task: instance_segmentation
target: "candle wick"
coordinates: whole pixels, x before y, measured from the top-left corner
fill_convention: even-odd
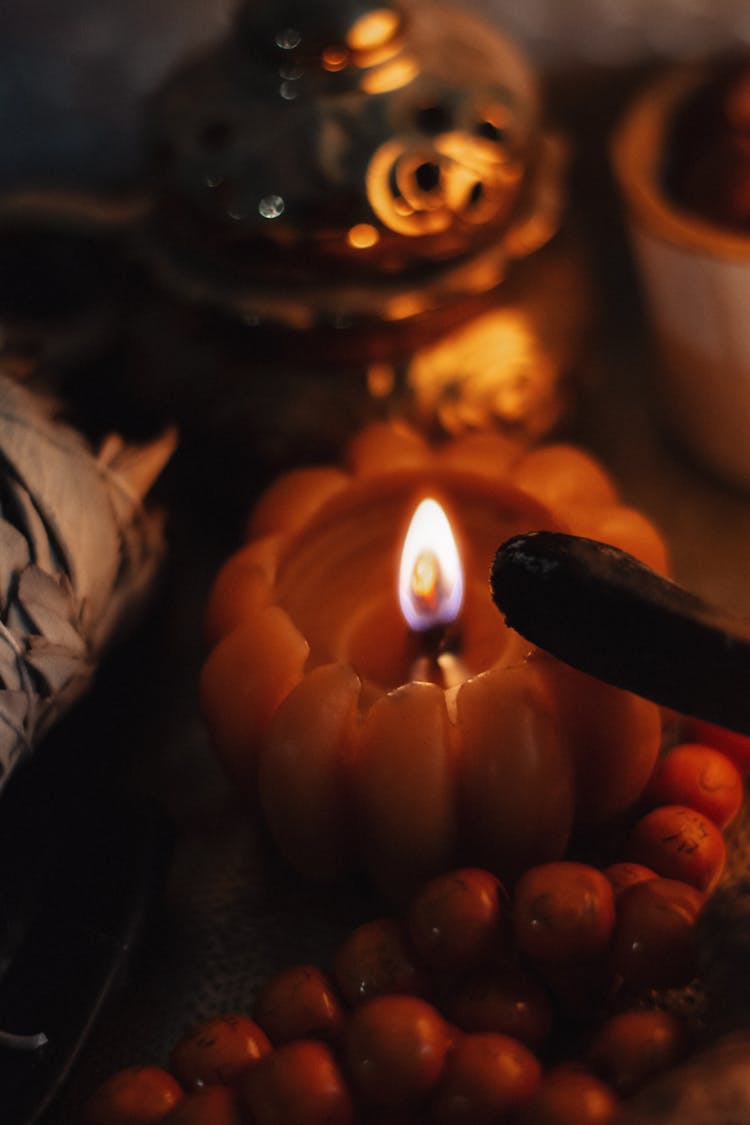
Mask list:
[[[412,636],[416,646],[417,653],[412,665],[410,678],[419,682],[435,683],[442,685],[442,675],[438,660],[445,639],[446,627],[442,625],[434,625],[427,629],[412,632]]]
[[[462,636],[459,626],[454,622],[447,626],[436,626],[415,634],[419,645],[419,652],[412,666],[410,679],[422,682],[435,683],[446,689],[454,687],[469,678],[470,673],[460,656]]]
[[[423,683],[442,683],[442,678],[441,671],[437,662],[437,658],[425,655],[421,655],[413,662],[410,673],[409,680]]]
[[[456,687],[469,678],[470,673],[465,663],[459,656],[452,652],[447,651],[440,654],[436,660],[442,674],[444,687],[448,689]]]

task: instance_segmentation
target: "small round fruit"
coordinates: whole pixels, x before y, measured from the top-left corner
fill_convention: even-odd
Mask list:
[[[244,1076],[239,1085],[240,1099],[249,1111],[253,1125],[354,1125],[354,1110],[352,1100],[345,1081],[329,1047],[317,1041],[302,1040],[283,1045],[264,1057],[261,1062]]]
[[[726,849],[721,831],[704,815],[694,809],[671,804],[654,809],[636,824],[631,834],[628,846],[629,859],[650,867],[662,877],[686,882],[707,894],[716,885],[725,865]]]
[[[520,967],[512,966],[476,972],[453,983],[444,998],[443,1006],[447,1016],[464,1032],[479,1032],[492,1031],[513,1037],[532,1049],[540,1047],[548,1038],[552,1025],[552,1005],[546,989],[536,977]]]
[[[232,1084],[246,1070],[254,1065],[272,1049],[265,1032],[253,1021],[243,1016],[229,1014],[211,1018],[200,1023],[184,1034],[173,1049],[170,1060],[170,1067],[188,1091],[205,1086]]]
[[[400,922],[391,918],[382,918],[359,926],[349,935],[338,949],[334,964],[334,977],[341,993],[348,1004],[353,1006],[376,996],[394,993],[426,996],[429,990],[429,981],[425,970],[419,965],[404,928]]]
[[[316,1039],[335,1040],[343,1027],[344,1014],[332,983],[317,967],[310,965],[299,965],[278,972],[260,989],[254,1012],[255,1018],[266,1033],[273,1044],[277,1045],[297,1039]]]
[[[670,750],[658,764],[646,790],[645,797],[651,804],[687,806],[702,813],[720,828],[724,828],[733,820],[740,808],[744,794],[742,775],[730,758],[716,748],[696,743],[683,743]]]
[[[149,1125],[162,1121],[184,1096],[184,1092],[174,1077],[161,1068],[144,1066],[134,1066],[117,1072],[102,1083],[88,1100],[85,1110],[86,1125]]]
[[[529,869],[517,883],[514,901],[514,928],[518,947],[525,954],[540,961],[557,962],[594,956],[604,951],[609,944],[614,924],[614,898],[611,884],[598,869],[584,864],[562,861],[545,864]]]
[[[544,1076],[537,1092],[526,1105],[517,1125],[607,1125],[615,1114],[617,1102],[612,1090],[593,1074],[582,1067],[563,1064],[552,1069]]]
[[[603,873],[611,883],[616,903],[622,893],[633,885],[657,877],[656,872],[641,864],[625,862],[619,862],[611,865],[604,869]]]
[[[690,718],[686,720],[684,732],[686,739],[717,748],[727,755],[742,773],[750,772],[750,737],[700,719]]]
[[[518,1109],[529,1099],[538,1087],[541,1077],[541,1067],[535,1056],[522,1044],[508,1036],[487,1032],[464,1036],[458,1041],[450,1055],[436,1093],[433,1112],[438,1125],[492,1125]]]
[[[437,970],[462,971],[477,968],[503,945],[504,891],[498,879],[489,872],[476,868],[465,868],[438,876],[426,884],[414,897],[408,910],[407,923],[410,936],[416,950],[426,963]]]
[[[636,990],[677,987],[687,984],[696,974],[695,921],[705,901],[705,896],[693,887],[679,881],[657,878],[636,884],[625,891],[619,899],[613,945],[613,967],[629,988]]]
[[[588,1060],[593,1069],[622,1097],[631,1094],[653,1076],[673,1066],[687,1054],[689,1041],[685,1026],[674,1014],[659,1009],[624,1011],[610,1018],[596,1033],[590,1045]]]
[[[240,1107],[236,1090],[225,1086],[208,1086],[184,1097],[164,1121],[164,1125],[245,1125],[245,1119]]]
[[[351,1017],[344,1033],[343,1041],[347,1071],[359,1093],[373,1105],[396,1108],[412,1105],[430,1093],[436,1085],[443,1069],[451,1037],[444,1020],[436,1009],[417,997],[389,995],[375,998],[362,1005]]]

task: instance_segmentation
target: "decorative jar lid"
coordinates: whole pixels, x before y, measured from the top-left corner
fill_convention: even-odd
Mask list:
[[[191,297],[225,304],[250,319],[277,321],[300,328],[366,319],[400,320],[497,285],[511,256],[524,254],[547,240],[556,227],[559,205],[556,150],[542,132],[534,72],[497,29],[458,7],[430,0],[374,2],[370,0],[266,0],[241,6],[230,36],[212,51],[188,62],[167,81],[148,106],[145,140],[157,199],[145,246],[164,279]]]

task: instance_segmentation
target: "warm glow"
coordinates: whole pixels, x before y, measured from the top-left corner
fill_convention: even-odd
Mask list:
[[[332,46],[325,49],[322,54],[322,64],[324,69],[330,72],[337,72],[344,69],[347,65],[349,60],[348,52],[344,49],[339,47]]]
[[[400,23],[400,17],[396,12],[386,9],[377,9],[362,16],[356,21],[347,34],[347,42],[351,49],[358,51],[367,51],[380,47],[389,41],[397,31]]]
[[[381,144],[372,155],[366,171],[366,188],[368,201],[380,221],[392,231],[411,237],[439,234],[461,224],[479,226],[508,216],[517,196],[523,173],[522,163],[507,156],[501,146],[494,141],[453,129],[418,144],[406,137],[391,137]]]
[[[347,240],[352,247],[359,249],[369,248],[375,245],[379,240],[380,236],[376,228],[370,224],[364,223],[360,223],[350,228],[347,235]]]
[[[370,395],[376,398],[384,398],[392,393],[395,385],[395,372],[392,364],[380,363],[374,363],[367,368],[367,384]]]
[[[461,609],[464,584],[462,568],[454,535],[444,510],[436,500],[428,497],[420,503],[414,513],[404,541],[399,570],[398,587],[401,610],[410,628],[415,631],[423,631],[455,621]]]
[[[364,92],[371,94],[383,94],[398,89],[411,82],[419,72],[418,62],[413,57],[405,55],[384,63],[372,70],[365,73],[361,81],[361,87]]]
[[[416,290],[415,292],[398,295],[387,302],[384,307],[384,315],[391,320],[403,320],[420,314],[429,306],[426,296]]]
[[[444,429],[451,433],[492,428],[499,421],[514,428],[535,419],[551,425],[558,407],[558,398],[555,391],[560,371],[541,344],[534,322],[524,310],[510,306],[486,313],[442,337],[437,343],[415,351],[405,378],[419,410],[426,418],[437,418]]]

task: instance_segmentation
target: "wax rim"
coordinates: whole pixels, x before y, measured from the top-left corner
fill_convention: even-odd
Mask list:
[[[366,684],[365,698],[396,688],[412,679],[408,660],[400,669],[391,664],[387,675],[374,676],[353,651],[352,636],[360,621],[376,619],[378,604],[397,603],[396,579],[403,536],[416,503],[426,495],[434,495],[446,508],[460,546],[468,587],[472,592],[462,626],[467,634],[479,638],[468,653],[471,676],[479,674],[499,661],[520,659],[529,644],[509,642],[507,627],[492,605],[488,573],[498,544],[517,529],[554,529],[560,526],[548,508],[525,491],[508,482],[467,470],[433,464],[378,474],[359,480],[327,500],[305,525],[282,544],[270,600],[284,609],[310,645],[309,668],[328,662],[349,664]],[[480,617],[485,611],[477,588],[486,584],[486,627]],[[473,655],[473,649],[491,651],[494,659],[483,660]],[[386,633],[374,642],[399,646],[398,638],[389,640]],[[497,641],[487,640],[487,634],[497,634]],[[362,582],[351,576],[359,569]]]

